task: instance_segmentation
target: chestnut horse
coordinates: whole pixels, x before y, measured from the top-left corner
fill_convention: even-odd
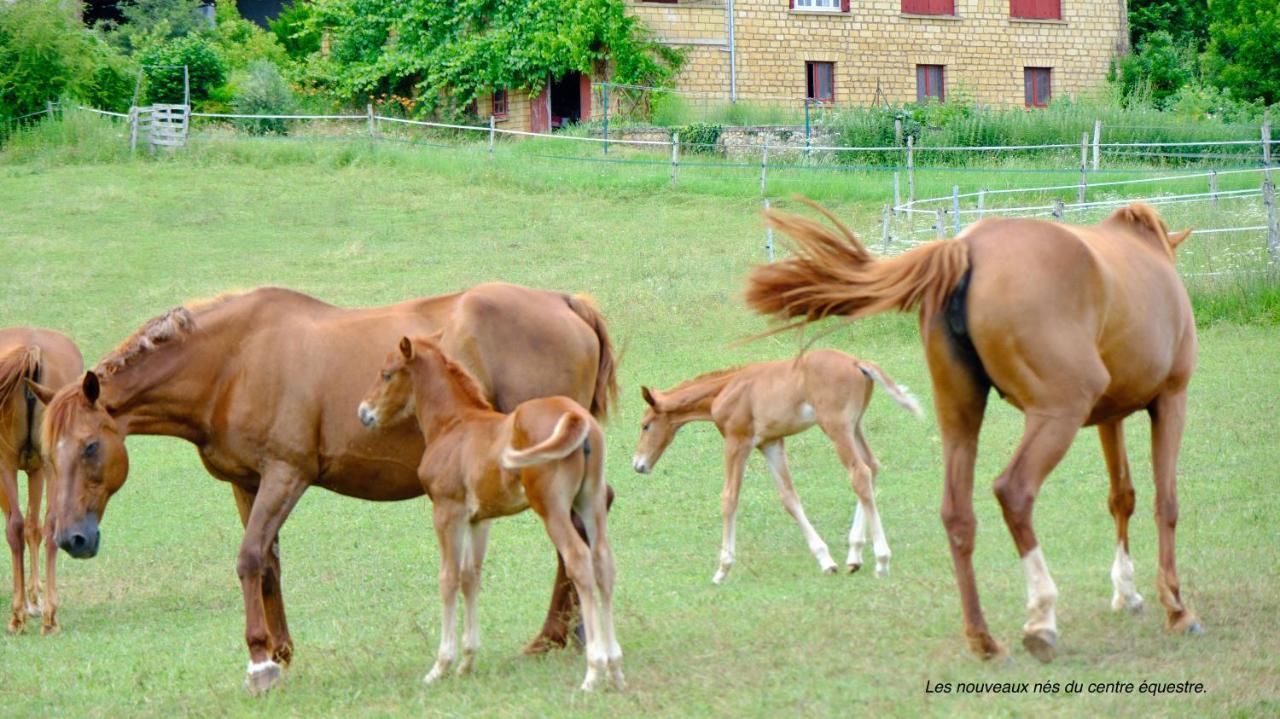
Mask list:
[[[6,537],[10,546],[13,575],[12,611],[7,629],[11,633],[23,632],[27,616],[42,616],[42,634],[57,632],[56,612],[57,602],[55,583],[56,546],[53,540],[54,523],[47,518],[42,532],[40,518],[41,496],[47,492],[50,510],[54,503],[55,483],[45,481],[42,448],[38,431],[44,408],[24,385],[25,381],[43,382],[50,386],[59,387],[75,379],[84,368],[81,353],[70,339],[56,331],[27,327],[0,329],[0,508],[6,520]],[[16,472],[26,471],[28,482],[28,506],[25,522],[20,508]],[[42,535],[46,546],[46,585],[42,596],[38,567]],[[31,564],[29,579],[24,579],[24,539]]]
[[[382,364],[383,350],[405,334],[442,333],[442,343],[477,375],[494,406],[508,409],[534,397],[564,394],[603,416],[617,390],[612,351],[601,315],[584,299],[505,284],[485,284],[460,293],[365,309],[342,309],[287,289],[265,288],[174,309],[148,322],[85,375],[83,382],[62,390],[50,401],[42,431],[62,492],[55,511],[58,544],[74,557],[92,557],[98,551],[99,527],[108,499],[125,482],[128,466],[124,438],[131,434],[176,436],[193,443],[210,474],[231,484],[245,529],[237,561],[246,615],[246,641],[250,655],[247,684],[254,693],[274,685],[293,653],[281,593],[278,531],[306,489],[314,485],[349,496],[378,501],[411,499],[424,493],[415,471],[424,447],[412,417],[390,425],[380,433],[365,432],[355,416],[364,380]],[[548,624],[564,636],[564,617],[572,591],[567,589],[550,611]]]
[[[834,350],[817,350],[791,360],[764,362],[704,374],[661,393],[642,386],[642,395],[649,407],[643,418],[639,444],[633,459],[633,469],[642,474],[650,473],[680,428],[691,421],[713,421],[724,438],[725,477],[722,495],[723,533],[719,567],[711,581],[721,584],[735,561],[735,518],[746,461],[752,449],[759,449],[769,466],[785,510],[798,522],[807,544],[824,574],[837,571],[827,546],[809,522],[793,486],[785,454],[784,439],[818,425],[831,440],[850,479],[857,498],[849,537],[848,571],[860,569],[869,526],[880,577],[888,574],[890,554],[874,500],[874,482],[880,466],[865,439],[861,422],[875,383],[880,383],[896,402],[919,417],[920,405],[876,365]]]
[[[457,659],[456,605],[460,587],[465,600],[464,633],[459,675],[471,671],[479,645],[476,606],[491,520],[532,509],[538,514],[565,564],[581,601],[586,633],[587,674],[580,688],[594,691],[608,674],[614,686],[622,690],[621,651],[614,634],[612,615],[614,560],[606,535],[607,489],[603,476],[605,442],[598,422],[568,396],[547,397],[520,402],[509,415],[495,411],[473,378],[429,340],[403,338],[385,360],[380,376],[357,409],[361,423],[370,428],[408,416],[415,417],[426,447],[417,474],[433,505],[433,517],[441,558],[439,580],[442,603],[442,630],[437,659],[423,681],[431,685],[448,675]],[[570,520],[575,509],[587,530],[585,543]]]
[[[919,306],[919,321],[943,443],[945,486],[941,514],[950,544],[969,645],[985,659],[1004,651],[990,635],[980,607],[971,560],[976,526],[972,505],[973,474],[979,433],[990,388],[1025,414],[1024,434],[1011,462],[993,485],[1026,575],[1029,617],[1023,629],[1023,645],[1043,663],[1053,659],[1057,637],[1055,610],[1057,591],[1032,525],[1032,505],[1045,478],[1064,455],[1081,426],[1097,425],[1110,478],[1110,505],[1118,540],[1112,568],[1113,608],[1137,610],[1143,602],[1134,585],[1127,530],[1135,499],[1123,443],[1122,419],[1145,409],[1152,423],[1155,512],[1159,541],[1157,590],[1172,632],[1198,633],[1201,625],[1182,602],[1175,564],[1176,462],[1186,414],[1186,392],[1198,348],[1189,298],[1175,270],[1175,250],[1191,231],[1172,234],[1151,206],[1136,204],[1118,209],[1096,226],[1073,226],[1031,219],[985,219],[954,239],[932,242],[892,258],[875,259],[842,223],[819,207],[840,231],[794,215],[770,213],[767,221],[795,238],[795,256],[754,270],[748,280],[747,303],[759,313],[800,318],[790,328],[834,315],[857,318],[892,309],[907,311]]]

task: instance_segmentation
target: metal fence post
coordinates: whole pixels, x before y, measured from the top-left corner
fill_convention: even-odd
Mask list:
[[[1100,139],[1102,127],[1102,120],[1095,120],[1093,133],[1092,156],[1092,168],[1095,172],[1099,169],[1100,157]]]
[[[774,259],[773,234],[772,225],[766,222],[766,247],[768,259],[771,263]],[[766,197],[764,200],[764,208],[767,213],[770,208],[770,202]]]
[[[672,147],[671,162],[671,185],[675,187],[677,182],[679,155],[679,133],[673,133],[671,143]]]
[[[882,255],[887,255],[890,242],[890,206],[884,205],[882,213]]]
[[[1088,133],[1083,133],[1082,136],[1080,162],[1080,181],[1077,196],[1077,204],[1084,204],[1087,186],[1088,158],[1088,147],[1089,137]]]
[[[958,185],[953,185],[952,192],[953,235],[958,236],[961,230],[960,207],[959,189]]]
[[[908,178],[908,203],[913,204],[915,200],[914,154],[913,149],[914,141],[912,135],[908,135],[907,139],[906,162]]]
[[[609,83],[605,82],[601,84],[602,90],[603,120],[603,150],[604,154],[608,154],[609,148]]]
[[[760,189],[762,197],[767,195],[767,167],[769,144],[767,133],[764,138],[761,160],[760,173]]]

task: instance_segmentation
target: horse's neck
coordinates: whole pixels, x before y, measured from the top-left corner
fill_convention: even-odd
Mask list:
[[[712,376],[668,393],[665,402],[676,409],[670,410],[675,421],[680,425],[694,421],[712,420],[712,405],[730,381],[736,376],[736,372],[727,372],[722,374]]]
[[[494,410],[477,400],[458,384],[457,380],[441,366],[420,366],[414,371],[414,380],[417,418],[424,435],[430,444],[430,439],[457,426],[459,422],[469,417],[497,414]]]

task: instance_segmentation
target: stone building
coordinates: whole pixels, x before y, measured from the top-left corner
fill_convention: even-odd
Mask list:
[[[1126,0],[628,0],[628,7],[663,43],[686,48],[687,58],[676,88],[740,100],[808,98],[840,104],[866,105],[882,99],[896,103],[932,97],[944,100],[958,92],[986,104],[1041,106],[1054,96],[1072,95],[1102,84],[1114,54],[1127,48]]]

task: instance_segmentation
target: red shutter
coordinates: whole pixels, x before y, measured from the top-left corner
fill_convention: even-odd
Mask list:
[[[580,77],[580,111],[579,115],[580,121],[585,123],[590,120],[592,112],[592,80],[590,74],[582,74]]]
[[[841,0],[841,12],[848,13],[851,9],[851,5],[850,0]],[[791,1],[794,2],[794,0]]]
[[[1010,16],[1015,18],[1038,19],[1061,19],[1061,0],[1010,0]]]
[[[789,0],[789,9],[794,9],[795,4],[795,0]]]

